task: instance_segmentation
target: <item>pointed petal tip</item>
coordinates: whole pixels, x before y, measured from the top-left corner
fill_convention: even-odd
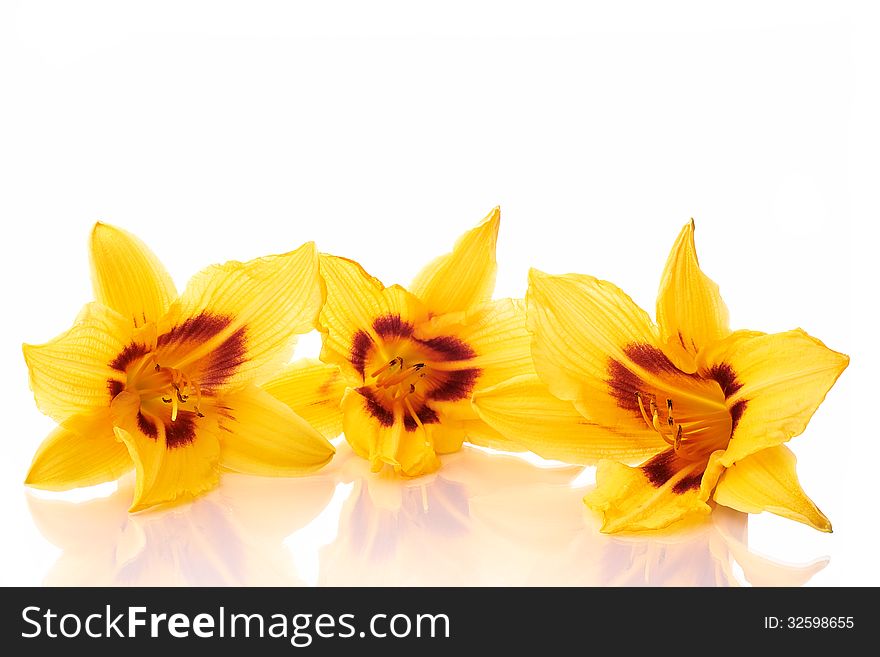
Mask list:
[[[682,228],[679,235],[679,240],[687,239],[691,249],[695,250],[695,222],[693,218],[690,218],[686,224]]]
[[[316,254],[318,253],[315,241],[311,240],[305,242],[298,248],[293,250],[292,252],[296,252],[304,249],[312,252]]]
[[[41,478],[37,470],[37,466],[38,460],[36,455],[31,463],[23,483],[28,486],[39,488],[41,487]]]
[[[840,372],[843,372],[847,368],[850,363],[850,356],[848,355],[830,348],[821,340],[800,327],[796,327],[792,332],[797,333],[806,338],[815,344],[831,352],[837,356],[840,362]]]
[[[534,281],[538,281],[546,279],[550,277],[551,275],[543,271],[533,267],[530,267],[528,273],[528,279],[530,283]]]
[[[121,232],[121,229],[112,224],[101,221],[96,221],[93,226],[89,237],[94,241],[110,234]]]
[[[815,518],[808,521],[809,524],[819,531],[830,534],[833,533],[832,524],[828,517],[817,507],[814,506],[814,510],[816,514]]]
[[[495,206],[479,223],[477,227],[488,227],[497,236],[500,224],[500,206]]]
[[[282,254],[281,257],[291,259],[295,259],[299,256],[303,255],[310,258],[314,267],[317,269],[320,265],[320,253],[318,250],[314,241],[306,241],[298,247],[294,249]]]
[[[57,492],[67,491],[77,487],[77,485],[62,481],[57,480],[57,478],[46,479],[40,473],[35,471],[35,467],[32,465],[23,482],[24,485],[32,489],[42,490],[46,491]]]
[[[265,260],[283,258],[291,258],[306,252],[310,252],[313,257],[317,258],[322,254],[318,252],[314,241],[308,241],[291,250],[264,255],[254,259],[253,262],[261,261]],[[236,261],[232,261],[226,264],[244,265],[249,264]]]
[[[50,491],[64,491],[76,487],[71,485],[67,485],[63,482],[47,480],[36,471],[36,464],[32,464],[23,482],[24,485],[34,489]]]
[[[56,486],[49,486],[39,480],[38,478],[34,477],[29,473],[23,483],[26,486],[31,489],[50,491],[61,491],[66,489],[60,488]]]
[[[328,440],[324,436],[320,436],[320,448],[323,448],[322,459],[303,463],[304,468],[310,468],[314,471],[321,469],[330,463],[336,455],[336,447]]]
[[[839,368],[840,374],[847,369],[851,361],[850,356],[846,354],[832,350],[837,356],[839,363]]]
[[[823,533],[832,534],[833,532],[832,525],[829,519],[818,509],[814,509],[815,514],[809,514],[804,516],[791,518],[800,522],[814,529]]]

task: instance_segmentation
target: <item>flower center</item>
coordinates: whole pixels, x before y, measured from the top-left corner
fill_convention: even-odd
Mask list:
[[[482,370],[473,363],[477,355],[470,346],[454,335],[442,335],[431,337],[419,337],[411,323],[402,320],[398,314],[378,316],[373,322],[370,332],[363,330],[357,332],[352,338],[350,362],[363,380],[363,385],[356,390],[365,400],[366,410],[385,428],[402,421],[405,431],[410,432],[441,421],[434,407],[435,403],[467,400]]]
[[[427,372],[423,371],[425,367],[425,362],[418,362],[408,366],[403,356],[397,356],[371,373],[370,377],[375,379],[374,385],[387,391],[392,400],[395,400],[416,392],[416,386],[419,381],[427,376]]]
[[[402,406],[408,422],[421,429],[423,425],[422,419],[424,402],[435,384],[432,372],[423,361],[398,355],[369,373],[368,387],[376,391],[377,400],[384,406],[393,410],[395,406]]]
[[[701,399],[695,398],[689,399],[682,405],[683,415],[677,419],[674,414],[676,405],[671,397],[665,398],[665,409],[661,409],[654,394],[644,395],[639,390],[635,394],[638,407],[646,424],[657,433],[681,456],[703,457],[717,449],[725,449],[730,439],[732,429],[731,414],[725,409],[715,404],[700,404]]]
[[[159,363],[156,355],[154,351],[145,357],[137,369],[128,374],[128,383],[127,388],[140,395],[142,405],[159,399],[163,404],[171,406],[171,421],[175,421],[181,411],[194,413],[199,417],[204,417],[199,408],[202,397],[201,389],[198,383],[187,375],[184,371],[173,367],[163,366]]]

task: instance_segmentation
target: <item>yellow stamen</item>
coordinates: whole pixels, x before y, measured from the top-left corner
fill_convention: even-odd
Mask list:
[[[679,424],[678,443],[676,446],[676,441],[664,431],[659,420],[659,414],[657,405],[653,399],[650,402],[651,417],[649,417],[642,400],[642,396],[640,392],[636,392],[636,397],[640,411],[644,420],[647,425],[661,436],[665,442],[677,450],[681,442],[681,438],[682,428]],[[667,398],[667,407],[671,413],[672,404],[671,400]]]
[[[377,384],[382,387],[390,387],[405,382],[420,371],[424,367],[424,363],[418,363],[406,369],[402,369],[396,373],[392,373],[386,377],[383,377],[379,380],[377,380]],[[402,367],[402,358],[401,360],[401,369]]]
[[[201,388],[183,372],[175,368],[162,366],[155,360],[155,355],[151,354],[144,362],[155,366],[155,374],[149,375],[143,385],[138,387],[138,391],[143,399],[159,396],[163,403],[171,405],[171,420],[175,421],[181,411],[188,411],[196,413],[200,417],[204,417],[199,408],[202,397]],[[192,409],[186,407],[190,402],[190,398],[195,394],[195,402]],[[143,372],[146,368],[143,364],[139,372]]]
[[[650,406],[651,410],[652,420],[652,425],[653,429],[662,435],[663,433],[659,419],[659,413],[658,408],[654,400],[651,400]]]
[[[640,392],[636,392],[636,396],[639,408],[641,412],[643,418],[646,424],[650,427],[652,427],[652,423],[649,419],[645,409],[642,401],[642,397]]]
[[[400,357],[396,357],[384,365],[374,371],[375,372],[370,373],[370,377],[377,377],[392,367],[399,364],[401,368],[403,365],[403,359]]]
[[[419,428],[420,429],[424,430],[423,424],[408,398],[404,397],[403,401],[405,406],[407,410],[410,414]]]

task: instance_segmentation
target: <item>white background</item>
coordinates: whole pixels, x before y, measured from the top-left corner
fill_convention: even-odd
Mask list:
[[[749,521],[749,549],[794,564],[830,557],[811,584],[878,585],[877,477],[880,461],[876,366],[878,119],[878,22],[857,4],[831,3],[737,3],[715,11],[706,4],[587,5],[450,2],[419,8],[418,3],[170,2],[0,2],[0,203],[3,297],[0,350],[3,445],[0,472],[4,540],[0,546],[2,584],[98,582],[142,551],[170,572],[219,557],[179,525],[205,527],[192,510],[176,510],[168,519],[130,520],[121,509],[82,513],[52,500],[112,496],[114,486],[63,497],[27,493],[21,483],[37,446],[53,425],[34,406],[19,345],[45,341],[65,329],[90,295],[86,240],[97,219],[129,228],[153,247],[182,289],[190,275],[209,263],[288,250],[310,239],[325,251],[352,257],[388,284],[405,282],[497,204],[502,210],[497,296],[522,296],[529,265],[552,272],[582,271],[613,280],[651,312],[662,266],[680,226],[694,216],[702,268],[720,284],[734,327],[775,332],[799,326],[853,359],[804,434],[793,442],[802,484],[835,524],[830,536],[765,513]],[[327,483],[302,517],[270,537],[283,571],[306,583],[363,581],[342,566],[350,526],[353,494],[372,485],[343,458],[325,476]],[[472,583],[556,583],[540,563],[577,552],[567,538],[560,544],[529,545],[529,557],[492,572],[470,569]],[[499,485],[490,493],[497,515],[511,518],[505,541],[530,536],[529,521],[552,510],[523,515],[516,487]],[[399,545],[373,564],[375,583],[417,582]],[[491,514],[454,539],[464,561],[495,544]],[[596,532],[580,509],[577,490],[559,500],[580,539]],[[259,555],[265,536],[239,517],[234,522],[248,556]],[[299,481],[275,506],[295,509],[310,485]],[[416,520],[406,527],[410,541],[439,530]],[[393,521],[375,531],[395,535],[406,524],[391,502]],[[587,549],[569,564],[575,573],[596,556]],[[244,518],[269,513],[258,495]],[[165,581],[151,565],[140,582]],[[480,490],[479,472],[471,472],[465,489]],[[318,341],[310,335],[301,353],[316,353]],[[75,560],[59,576],[59,557]],[[259,581],[246,573],[230,582]]]

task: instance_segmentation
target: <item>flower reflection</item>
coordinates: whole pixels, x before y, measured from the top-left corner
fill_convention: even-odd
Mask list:
[[[335,485],[332,474],[301,479],[279,479],[230,474],[225,476],[219,489],[189,505],[133,515],[127,512],[132,493],[133,480],[127,478],[111,496],[80,503],[64,502],[28,496],[28,503],[36,525],[48,540],[62,549],[62,553],[44,580],[45,585],[129,585],[162,586],[301,585],[288,551],[283,542],[287,536],[307,524],[322,511],[333,495]]]
[[[484,524],[475,520],[472,511],[473,500],[481,496],[518,487],[569,490],[569,483],[582,468],[569,466],[551,469],[539,469],[518,458],[488,454],[466,447],[460,452],[445,456],[443,470],[430,475],[408,480],[370,473],[368,464],[351,456],[350,450],[343,449],[340,454],[342,479],[353,483],[353,489],[342,511],[337,540],[322,550],[319,583],[325,585],[474,585],[506,583],[498,580],[494,569],[485,569],[483,544],[487,537]]]
[[[79,504],[29,497],[28,502],[37,528],[63,552],[44,580],[49,585],[300,585],[313,579],[308,566],[315,566],[319,585],[420,585],[669,586],[802,585],[827,564],[827,558],[802,566],[783,565],[749,550],[747,515],[719,507],[706,521],[672,532],[628,536],[599,534],[597,520],[580,503],[586,488],[577,484],[583,468],[570,466],[539,468],[517,457],[492,454],[471,447],[445,457],[443,469],[430,475],[408,480],[370,474],[368,461],[354,457],[344,444],[333,466],[319,475],[300,479],[275,479],[226,474],[220,488],[190,505],[132,515],[126,513],[133,482],[128,479],[114,495]]]
[[[610,536],[599,533],[596,521],[579,503],[586,489],[572,485],[581,470],[575,467],[537,468],[520,459],[467,449],[445,459],[442,473],[409,481],[375,477],[359,459],[348,459],[341,467],[342,476],[353,483],[352,492],[342,511],[337,539],[321,551],[320,583],[327,585],[418,585],[671,586],[802,585],[827,564],[827,558],[802,566],[784,565],[749,551],[747,539],[747,515],[721,508],[710,518],[674,532],[637,536]],[[737,578],[739,568],[745,581]]]
[[[719,506],[710,517],[689,527],[650,536],[617,536],[613,538],[597,533],[598,525],[591,517],[586,523],[596,523],[577,534],[556,560],[546,562],[532,574],[531,583],[600,586],[706,586],[724,587],[740,586],[746,583],[756,586],[801,586],[826,566],[829,561],[826,557],[801,566],[784,564],[752,552],[747,543],[748,515]]]

